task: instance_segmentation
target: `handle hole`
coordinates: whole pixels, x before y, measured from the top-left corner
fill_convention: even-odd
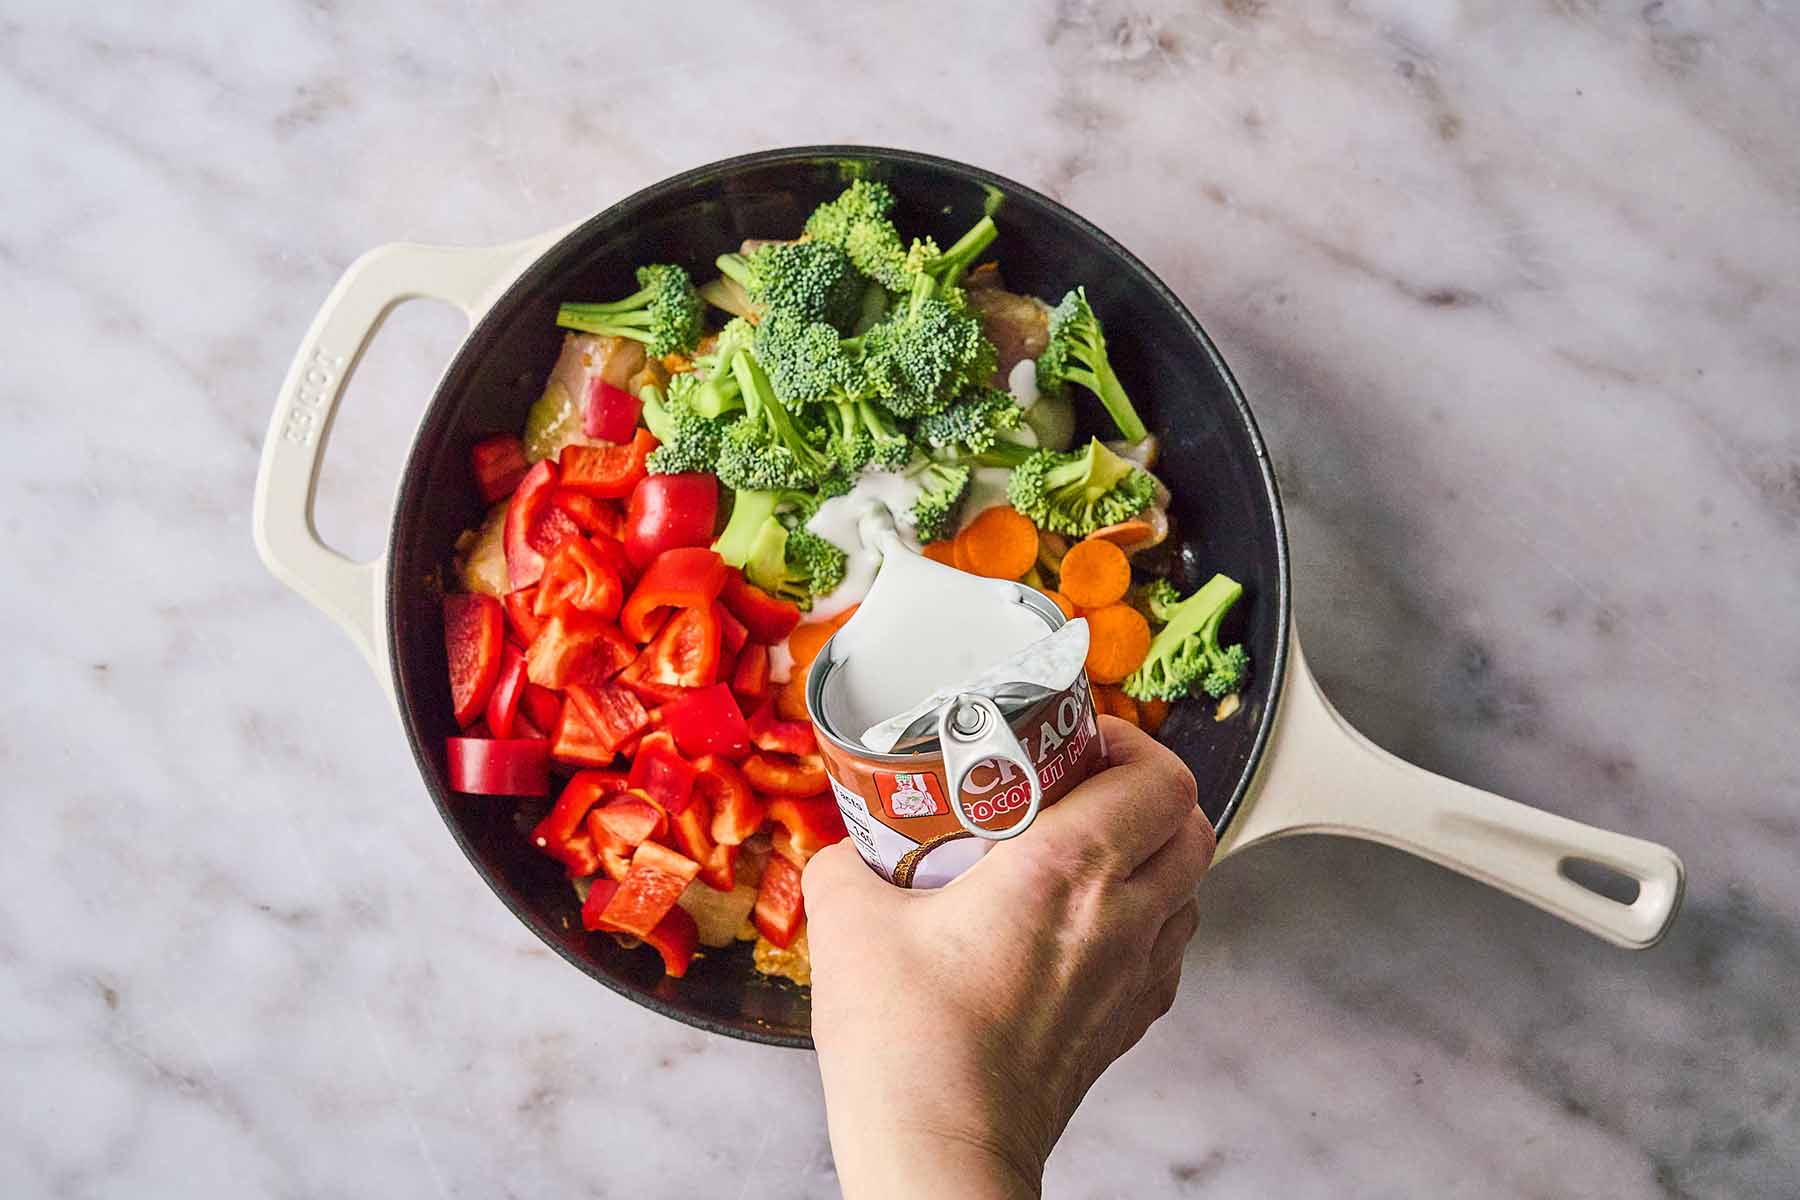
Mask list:
[[[1612,867],[1589,859],[1570,857],[1561,860],[1558,865],[1559,874],[1582,887],[1623,905],[1630,905],[1636,901],[1640,892],[1639,880]]]

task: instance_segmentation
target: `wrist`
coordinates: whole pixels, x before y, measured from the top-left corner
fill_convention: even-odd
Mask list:
[[[910,1200],[918,1196],[955,1196],[975,1200],[1040,1200],[1042,1164],[1028,1159],[1015,1150],[977,1132],[944,1129],[928,1124],[890,1118],[875,1128],[840,1129],[840,1119],[834,1111],[830,1123],[839,1183],[846,1200]]]

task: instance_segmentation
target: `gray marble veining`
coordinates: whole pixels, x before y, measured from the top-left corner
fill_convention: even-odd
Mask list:
[[[0,213],[6,346],[0,369],[4,627],[13,635],[1,710],[0,1189],[7,1195],[835,1195],[811,1058],[704,1037],[620,1001],[553,958],[495,902],[444,834],[377,688],[350,647],[256,563],[246,525],[257,450],[288,354],[339,271],[381,241],[495,242],[561,224],[682,167],[759,146],[832,140],[907,145],[979,162],[1056,194],[1147,258],[1208,326],[1245,386],[1277,457],[1295,545],[1298,615],[1312,661],[1342,709],[1379,741],[1437,771],[1677,848],[1692,872],[1687,911],[1663,948],[1632,956],[1395,851],[1306,839],[1249,852],[1216,871],[1176,1012],[1099,1085],[1051,1163],[1050,1191],[1063,1196],[1780,1197],[1800,1192],[1800,534],[1800,17],[1782,3],[1396,0],[864,5],[63,5],[25,0],[0,13],[0,142],[11,171]],[[325,478],[324,529],[349,549],[374,550],[407,434],[459,328],[447,312],[413,305],[394,318],[351,392]]]

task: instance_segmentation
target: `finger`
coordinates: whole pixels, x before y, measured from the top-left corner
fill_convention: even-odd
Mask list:
[[[1216,850],[1216,838],[1209,818],[1197,807],[1189,812],[1165,844],[1141,864],[1131,877],[1131,890],[1155,911],[1171,912],[1191,896],[1207,872]]]
[[[1200,912],[1197,898],[1191,897],[1173,912],[1159,930],[1146,957],[1146,977],[1153,981],[1160,981],[1172,971],[1178,978],[1184,952],[1198,926]]]
[[[1056,841],[1080,857],[1098,859],[1125,876],[1166,843],[1197,803],[1197,784],[1181,759],[1140,730],[1117,718],[1101,717],[1101,728],[1107,747],[1107,767],[1086,780],[1037,818],[1036,826],[1027,836]]]

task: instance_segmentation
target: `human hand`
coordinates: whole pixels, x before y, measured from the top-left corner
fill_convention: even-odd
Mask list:
[[[1182,951],[1199,921],[1194,892],[1216,849],[1212,826],[1198,808],[1195,779],[1177,756],[1128,723],[1102,717],[1109,765],[1038,816],[1026,834],[994,845],[976,865],[943,890],[914,892],[892,887],[867,867],[846,839],[810,861],[803,878],[813,970],[813,1025],[840,1183],[855,1200],[891,1195],[1036,1196],[1049,1152],[1094,1080],[1170,1008],[1179,986]]]

